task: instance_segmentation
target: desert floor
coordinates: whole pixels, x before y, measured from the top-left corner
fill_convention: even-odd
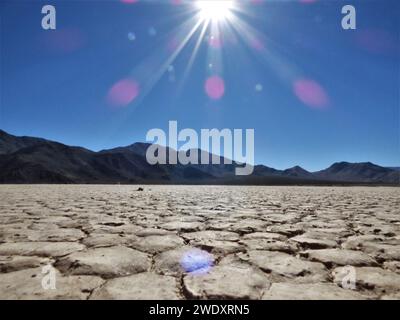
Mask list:
[[[356,187],[245,187],[201,186],[144,186],[144,191],[139,191],[138,186],[34,185],[1,185],[0,190],[0,299],[208,299],[400,299],[400,188]]]

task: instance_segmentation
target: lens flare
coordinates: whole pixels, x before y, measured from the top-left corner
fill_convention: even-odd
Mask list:
[[[316,82],[312,80],[306,79],[300,79],[294,82],[294,91],[297,97],[305,104],[313,108],[319,108],[321,109],[327,107],[329,103],[329,98],[323,87]]]
[[[132,4],[137,2],[140,0],[121,0],[122,3],[128,4]]]
[[[205,90],[207,94],[211,99],[218,100],[222,98],[224,96],[225,92],[225,84],[223,79],[218,76],[212,76],[206,80],[205,86]]]
[[[42,42],[43,48],[51,52],[63,54],[69,54],[79,50],[86,44],[86,37],[84,33],[80,29],[76,28],[61,28],[49,33],[44,33],[40,38]]]
[[[218,49],[222,47],[222,40],[220,36],[210,36],[208,40],[208,43],[210,47]]]
[[[134,100],[139,94],[140,89],[139,88],[139,84],[135,81],[131,79],[122,79],[113,85],[109,91],[107,99],[110,104],[117,107],[126,106]]]
[[[180,263],[185,272],[198,275],[199,274],[204,274],[208,272],[212,267],[214,263],[214,259],[212,255],[205,251],[198,249],[193,249],[184,253],[181,259]]]

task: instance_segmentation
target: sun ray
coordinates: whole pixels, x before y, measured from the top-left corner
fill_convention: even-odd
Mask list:
[[[205,35],[209,25],[209,21],[208,21],[203,24],[203,27],[200,34],[192,53],[189,61],[187,66],[186,67],[178,89],[178,96],[182,91],[183,87],[185,83],[196,58],[197,55],[201,45],[204,40]]]
[[[130,79],[138,80],[138,84],[141,88],[140,93],[134,101],[130,104],[131,108],[128,109],[126,113],[120,113],[120,116],[114,120],[111,126],[115,130],[118,128],[130,118],[138,106],[139,106],[161,78],[166,72],[171,64],[172,64],[202,24],[202,20],[198,18],[198,14],[188,19],[169,33],[169,38],[173,35],[182,36],[182,41],[174,48],[173,52],[163,59],[163,58],[158,51],[154,54],[150,56],[145,60],[138,64],[134,70],[130,74]]]
[[[202,23],[199,19],[196,23],[184,37],[183,39],[169,56],[161,63],[154,63],[153,60],[159,61],[158,54],[154,57],[150,58],[151,63],[142,63],[137,70],[134,70],[131,74],[134,79],[139,74],[139,77],[143,78],[140,74],[148,74],[149,72],[148,66],[152,66],[157,65],[157,67],[151,67],[155,71],[150,73],[153,75],[150,77],[144,77],[145,78],[142,92],[136,102],[140,103],[153,88],[161,78],[165,74],[169,67],[175,60],[181,52],[198,29]]]
[[[293,78],[295,68],[285,63],[283,59],[272,52],[271,48],[266,49],[266,36],[246,22],[243,15],[248,8],[241,2],[234,0],[197,0],[187,4],[184,11],[190,18],[171,32],[177,40],[166,57],[159,51],[149,57],[135,68],[131,73],[132,79],[138,79],[140,86],[140,94],[134,101],[135,106],[141,102],[148,94],[172,65],[182,51],[198,31],[199,35],[195,42],[194,46],[175,91],[177,95],[181,94],[190,73],[206,36],[208,37],[206,59],[206,66],[208,77],[218,77],[224,81],[224,55],[231,52],[224,47],[230,39],[237,50],[240,46],[240,42],[244,42],[246,47],[252,48],[257,55],[257,59],[262,59],[265,65],[271,66],[278,75],[287,80]]]
[[[283,50],[280,51],[279,45],[247,23],[244,19],[237,18],[234,23],[230,23],[230,24],[237,34],[245,43],[245,44],[256,52],[256,57],[275,72],[276,74],[282,81],[289,82],[293,81],[297,74],[301,73],[295,65],[289,62],[291,60],[282,58],[285,56]]]

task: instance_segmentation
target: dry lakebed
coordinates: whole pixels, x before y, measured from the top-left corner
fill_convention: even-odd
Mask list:
[[[400,299],[400,188],[382,187],[283,187],[205,186],[142,186],[143,190],[139,186],[65,185],[0,185],[0,299]],[[52,275],[55,287],[47,287],[44,278]]]

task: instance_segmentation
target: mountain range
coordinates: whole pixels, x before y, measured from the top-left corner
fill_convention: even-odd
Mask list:
[[[361,184],[388,185],[400,185],[400,173],[399,168],[386,168],[369,162],[363,163],[355,163],[343,162],[335,163],[328,168],[317,172],[310,172],[298,166],[284,170],[279,170],[262,165],[256,165],[252,174],[248,176],[235,176],[236,163],[231,164],[209,165],[150,165],[147,161],[145,155],[150,144],[144,143],[136,143],[129,146],[95,152],[81,147],[68,146],[60,143],[40,138],[28,137],[18,137],[0,130],[0,183],[51,183],[72,184],[76,183],[91,184],[200,184],[278,185],[308,185]],[[199,156],[206,151],[198,150]]]

